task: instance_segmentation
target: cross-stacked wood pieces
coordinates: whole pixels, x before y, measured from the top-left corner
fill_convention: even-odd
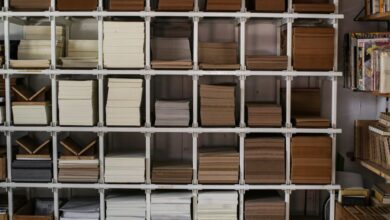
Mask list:
[[[246,63],[247,69],[252,70],[276,70],[274,71],[281,70],[285,70],[287,69],[288,61],[288,57],[286,56],[274,56],[254,55],[248,55],[246,58]]]
[[[239,153],[232,147],[205,147],[200,149],[199,158],[199,166],[198,177],[199,183],[204,184],[231,184],[238,183],[239,171]]]
[[[286,1],[284,0],[271,0],[273,1],[267,0],[246,0],[247,6],[246,6],[250,11],[269,12],[284,12],[286,9]]]
[[[292,156],[291,177],[292,183],[297,184],[327,184],[331,183],[332,165],[332,138],[325,136],[296,136],[292,138],[291,145],[291,158]]]
[[[108,7],[109,10],[112,11],[143,11],[145,6],[145,1],[143,0],[109,0]]]
[[[192,183],[193,170],[192,167],[191,163],[181,162],[173,161],[175,162],[157,162],[157,163],[153,165],[152,172],[152,182],[155,183],[167,183],[184,184],[188,184]]]
[[[267,183],[278,184],[284,183],[286,179],[285,170],[286,165],[285,160],[285,139],[282,137],[253,137],[245,139],[245,179],[246,183],[255,184],[263,184]]]
[[[202,126],[235,126],[235,85],[208,85],[202,84],[200,86],[201,120]]]
[[[10,0],[10,7],[12,10],[21,11],[38,11],[49,10],[49,9],[51,5],[51,1],[49,0]]]
[[[329,0],[293,0],[293,6],[294,12],[303,13],[333,13],[335,10],[335,4],[329,3]]]
[[[262,192],[246,196],[245,205],[245,220],[257,220],[261,219],[272,220],[284,220],[286,211],[286,205],[283,198],[275,191],[262,191]]]
[[[255,103],[248,103],[247,106],[248,125],[252,127],[281,127],[282,125],[282,109],[280,105],[273,104]]]
[[[238,63],[238,52],[237,43],[233,42],[224,43],[206,42],[199,42],[199,60],[201,69],[238,69],[241,67]]]
[[[183,0],[177,1],[179,0],[158,0],[158,10],[161,11],[192,11],[194,7],[194,0]]]
[[[209,11],[240,11],[241,9],[241,0],[206,0],[206,10]]]

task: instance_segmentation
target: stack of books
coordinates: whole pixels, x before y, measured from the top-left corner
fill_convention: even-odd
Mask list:
[[[284,220],[286,211],[286,205],[284,199],[275,191],[265,191],[258,194],[254,194],[246,196],[245,203],[245,220],[269,219]]]
[[[339,191],[339,196],[338,200],[340,204],[351,206],[366,206],[370,205],[370,199],[371,191],[368,189],[366,189],[358,187],[355,187],[351,188],[344,188]]]
[[[383,15],[390,11],[390,1],[388,0],[368,0],[366,1],[365,2],[365,14],[366,16],[377,15]]]
[[[285,167],[286,167],[285,156],[285,139],[281,137],[262,137],[258,138],[249,138],[245,139],[245,179],[246,183],[259,184],[269,183],[276,184],[280,184],[285,182],[286,178]]]
[[[165,38],[157,37],[153,39],[151,44],[152,52],[152,67],[155,69],[192,69],[192,59],[190,46],[190,42],[188,38]]]
[[[274,56],[254,55],[248,55],[246,58],[246,65],[249,70],[269,70],[278,71],[285,70],[287,69],[288,61],[288,57],[286,56]]]
[[[61,155],[58,162],[59,172],[59,178],[58,178],[60,182],[97,182],[99,175],[99,161],[96,157],[96,147],[97,141],[96,139],[84,146],[77,144],[72,138],[68,137],[60,141],[60,143],[63,148]]]
[[[386,131],[390,131],[390,113],[386,112],[382,112],[381,114],[380,112],[379,120],[377,126],[381,128],[381,129]]]
[[[370,134],[370,127],[372,126],[376,126],[378,122],[377,120],[356,120],[354,123],[354,149],[355,153],[354,155],[356,160],[368,161],[370,158],[370,149],[371,151],[370,145],[372,142],[369,140],[376,137],[375,133]],[[369,136],[372,135],[371,137]]]
[[[143,83],[142,79],[110,78],[108,82],[108,95],[106,109],[106,122],[108,126],[140,126],[141,122],[140,106],[142,101],[143,91]]]
[[[179,162],[158,162],[154,164],[153,163],[152,174],[152,182],[155,183],[168,183],[183,184],[187,183],[188,184],[192,183],[192,179],[193,173],[192,165],[191,163]]]
[[[131,154],[120,153],[116,154],[110,154],[105,157],[105,182],[112,183],[141,183],[145,182],[145,156],[139,153]]]
[[[158,10],[161,11],[192,11],[194,6],[194,0],[183,0],[179,1],[173,0],[158,0]]]
[[[58,94],[59,116],[59,122],[61,126],[94,126],[97,122],[97,84],[95,80],[76,81],[74,80],[60,80],[59,83]]]
[[[291,177],[292,183],[297,184],[329,184],[331,181],[332,159],[332,138],[325,136],[296,136],[292,138],[291,145],[291,160],[292,158],[291,167]]]
[[[390,209],[389,205],[381,205],[379,206],[345,206],[344,209],[348,212],[346,213],[351,213],[347,216],[358,216],[358,218],[363,220],[370,219],[386,219],[390,214]]]
[[[200,85],[201,122],[202,126],[235,126],[236,123],[235,118],[235,85],[205,85]]]
[[[331,3],[329,3],[329,0],[293,0],[293,8],[294,12],[301,13],[332,13],[336,10],[335,4]]]
[[[144,22],[118,22],[104,21],[104,37],[103,41],[104,59],[104,67],[109,68],[144,68],[145,61],[144,56],[144,45],[145,31]]]
[[[12,180],[16,182],[52,182],[52,163],[50,151],[51,147],[51,138],[47,138],[44,142],[40,142],[32,136],[27,135],[15,140],[18,147],[18,152],[15,159],[12,163]]]
[[[249,103],[247,105],[247,109],[248,125],[252,127],[281,127],[282,125],[282,110],[281,106],[274,104]]]
[[[197,209],[198,220],[207,220],[211,219],[226,220],[237,220],[238,212],[238,193],[234,191],[200,191],[198,197],[198,211]]]
[[[49,68],[51,59],[51,26],[43,26],[31,25],[23,27],[23,38],[20,42],[18,49],[17,56],[18,60],[11,60],[10,64],[12,68]],[[64,29],[60,26],[56,26],[56,57],[58,58],[63,56],[64,42]]]
[[[191,220],[191,214],[192,192],[154,192],[151,196],[151,219],[174,219],[187,220]]]
[[[241,0],[207,0],[206,3],[206,10],[209,11],[240,11],[241,9]]]
[[[199,65],[201,69],[228,69],[226,70],[234,69],[238,69],[241,67],[238,63],[238,52],[237,43],[234,42],[230,43],[225,43],[203,42],[199,42],[199,61],[200,65]]]
[[[33,0],[35,1],[27,0],[10,0],[10,7],[12,10],[19,11],[40,11],[49,10],[49,9],[51,5],[51,1],[49,0]]]
[[[61,214],[60,219],[63,220],[68,220],[72,219],[77,220],[83,219],[94,220],[99,220],[100,218],[100,206],[99,199],[97,198],[93,198],[82,197],[78,198],[72,198],[67,202],[60,208]]]
[[[371,199],[374,200],[376,204],[390,204],[390,184],[382,183],[376,183],[372,189],[374,193],[374,197]]]
[[[109,0],[108,3],[108,10],[113,11],[143,11],[145,6],[145,1],[143,0]]]
[[[199,183],[206,184],[231,184],[238,183],[239,171],[239,153],[233,148],[227,147],[213,148],[201,148],[199,155],[199,168],[198,175]]]
[[[123,220],[127,219],[138,220],[145,220],[146,216],[146,199],[145,194],[127,194],[122,192],[118,193],[114,192],[109,194],[106,198],[106,220]]]
[[[51,121],[51,109],[50,102],[46,101],[48,96],[47,93],[50,92],[50,88],[48,86],[44,86],[37,91],[36,92],[22,85],[16,85],[12,87],[12,91],[16,94],[15,99],[12,103],[13,121],[15,125],[48,125]]]
[[[159,100],[155,102],[155,107],[156,117],[155,126],[188,126],[190,121],[190,102],[185,100],[181,101],[167,101]]]
[[[98,40],[69,40],[68,43],[66,57],[61,57],[62,68],[97,68],[98,62]]]

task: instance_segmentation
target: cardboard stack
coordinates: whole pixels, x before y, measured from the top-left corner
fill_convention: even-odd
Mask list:
[[[155,69],[192,69],[192,59],[190,46],[190,42],[188,38],[166,38],[156,37],[152,39],[152,46],[151,44],[152,52],[152,67]]]
[[[118,193],[114,192],[109,194],[106,198],[106,220],[123,220],[127,219],[136,220],[145,220],[146,216],[146,199],[145,194],[127,194],[122,192]]]
[[[93,11],[97,10],[98,4],[98,0],[85,0],[81,1],[77,0],[57,0],[57,4],[56,5],[58,10],[61,11]]]
[[[67,50],[68,50],[66,54],[68,56],[61,58],[62,66],[64,68],[97,68],[98,62],[98,41],[96,40],[69,40]]]
[[[201,42],[199,44],[199,65],[201,69],[238,69],[241,67],[238,63],[238,52],[237,43],[233,42],[229,43],[202,42]]]
[[[275,0],[271,1],[267,0],[246,0],[246,6],[250,11],[269,12],[284,12],[286,9],[286,1],[284,0]]]
[[[246,196],[245,203],[245,220],[271,219],[274,220],[285,220],[286,206],[284,199],[275,191],[265,191],[258,194],[254,194]]]
[[[240,11],[241,9],[241,0],[207,0],[206,3],[206,10],[209,11]]]
[[[192,192],[153,192],[151,198],[151,219],[170,219],[191,220],[191,214]]]
[[[49,0],[33,0],[35,1],[27,0],[10,0],[10,7],[12,10],[19,11],[38,11],[49,10],[49,9],[51,5],[51,1]]]
[[[143,11],[145,6],[145,1],[143,0],[108,0],[108,10],[113,11]]]
[[[192,183],[193,170],[192,167],[191,163],[179,162],[158,162],[154,164],[153,163],[152,174],[152,182],[155,183],[164,183],[168,184],[169,183],[182,184],[186,183],[188,184]]]
[[[158,10],[163,11],[192,11],[194,6],[194,0],[183,0],[179,1],[175,0],[158,0]]]
[[[247,69],[252,70],[272,70],[276,71],[287,70],[288,61],[288,57],[286,56],[274,56],[254,55],[248,55],[246,58],[246,63]]]
[[[157,100],[155,104],[155,108],[156,116],[155,126],[188,126],[190,121],[190,105],[189,107],[190,102],[185,100],[181,101],[167,101]]]
[[[105,182],[110,183],[141,183],[145,182],[145,156],[139,153],[129,154],[120,153],[116,154],[110,154],[105,157]]]
[[[200,191],[198,197],[198,211],[197,209],[198,220],[208,220],[212,219],[219,220],[238,220],[238,193],[234,191]]]
[[[293,6],[294,12],[303,13],[333,13],[335,10],[335,5],[331,3],[329,3],[329,0],[293,0]]]
[[[252,127],[281,127],[282,125],[282,110],[281,106],[274,104],[251,103],[250,103],[247,104],[247,109],[248,125]]]

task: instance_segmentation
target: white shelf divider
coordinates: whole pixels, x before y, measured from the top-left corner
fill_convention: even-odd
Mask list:
[[[105,200],[105,189],[99,189],[100,206],[100,220],[105,220],[106,215]]]
[[[146,191],[146,220],[151,220],[151,195],[152,191],[149,189],[147,190]]]
[[[245,218],[245,200],[244,198],[245,194],[245,190],[239,190],[239,214],[238,212],[239,216],[239,220],[244,220]]]
[[[285,196],[286,210],[285,214],[286,220],[289,220],[290,218],[290,208],[291,202],[290,204],[291,196],[290,198],[291,194],[291,190],[285,190],[284,193],[285,191]]]
[[[60,207],[58,206],[60,206],[59,201],[59,189],[52,189],[53,193],[53,198],[54,202],[53,207],[54,211],[53,215],[54,213],[54,220],[58,220],[60,219],[60,215],[59,211]]]

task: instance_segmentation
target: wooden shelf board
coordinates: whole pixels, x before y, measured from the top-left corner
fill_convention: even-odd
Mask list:
[[[383,93],[375,92],[371,92],[372,95],[377,96],[390,98],[390,93]],[[389,20],[390,22],[390,19]]]
[[[390,12],[386,12],[384,13],[380,13],[364,17],[361,18],[361,20],[366,21],[390,21]]]
[[[360,164],[367,169],[381,177],[387,180],[390,180],[390,169],[386,169],[372,162],[368,161],[360,161]]]

